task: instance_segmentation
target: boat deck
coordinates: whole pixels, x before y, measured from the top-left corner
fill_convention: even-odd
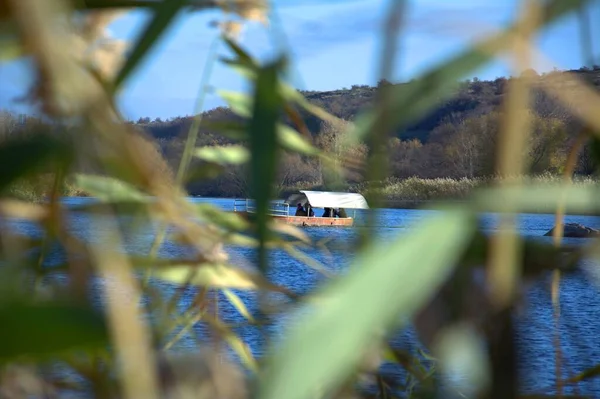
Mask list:
[[[274,202],[270,204],[268,212],[271,218],[277,222],[298,226],[345,227],[351,227],[354,223],[354,217],[349,217],[342,218],[336,217],[304,216],[296,216],[288,214],[290,211],[289,204],[284,202]],[[236,199],[234,202],[234,212],[247,216],[256,212],[256,209],[252,201],[245,199]]]
[[[275,220],[280,221],[280,220],[285,223],[297,226],[320,226],[324,227],[331,226],[352,226],[354,221],[352,217],[344,218],[322,217],[291,216],[286,217],[284,216],[282,217],[274,217]]]

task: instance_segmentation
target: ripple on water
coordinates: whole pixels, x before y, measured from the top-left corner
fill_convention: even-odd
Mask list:
[[[581,270],[564,276],[561,285],[561,316],[558,328],[561,345],[565,375],[577,373],[600,363],[600,345],[596,342],[600,332],[600,307],[598,299],[598,285],[600,274],[594,262],[585,261]],[[526,287],[526,307],[516,316],[517,342],[519,350],[523,389],[529,392],[548,388],[554,384],[555,373],[554,338],[555,325],[549,291],[549,276]],[[314,242],[325,242],[328,252],[312,249],[308,253],[337,273],[343,273],[354,257],[353,243],[359,229],[333,228],[307,228],[306,232]],[[271,269],[269,276],[274,282],[284,285],[296,293],[306,293],[324,281],[324,276],[281,251],[273,251],[270,256]],[[413,210],[381,210],[378,226],[375,232],[378,239],[388,241],[436,212]],[[244,319],[221,293],[219,304],[220,316],[228,323],[240,324],[235,329],[256,355],[263,355],[261,336],[255,328],[244,324]],[[124,222],[125,251],[137,254],[146,254],[154,237],[154,228],[146,226],[136,229]],[[522,235],[547,240],[543,234],[554,226],[553,215],[526,214],[519,217],[519,230]],[[71,223],[71,230],[84,240],[96,241],[108,232],[90,228],[90,220],[83,215],[75,215]],[[290,313],[276,318],[266,329],[273,342],[280,342],[286,329],[297,319],[298,312],[307,312],[298,308],[296,313]],[[6,219],[2,225],[24,234],[40,235],[40,229],[30,223]],[[409,327],[394,338],[394,343],[413,350],[418,344],[414,331]],[[232,262],[241,265],[252,264],[252,252],[246,249],[228,248]],[[188,255],[183,247],[167,242],[161,249],[160,256],[171,257]],[[580,392],[600,397],[600,381],[593,380],[579,385]],[[235,290],[251,312],[256,311],[257,296],[251,292]],[[594,228],[600,228],[600,217],[567,217],[566,222],[582,223]],[[481,226],[486,231],[492,231],[497,227],[496,215],[486,214],[481,216]],[[201,342],[206,340],[208,329],[203,323],[199,323],[194,329]],[[191,303],[194,293],[193,289],[185,292],[179,305],[180,310]],[[197,344],[194,339],[187,337],[175,349],[188,350]],[[225,209],[231,209],[232,200],[195,200],[196,202],[209,201]],[[51,253],[49,262],[60,262],[65,256],[59,248]],[[157,284],[165,293],[172,294],[177,287],[164,283]],[[98,284],[94,289],[94,296],[99,304],[101,297]],[[566,239],[567,244],[578,245],[585,241],[574,239]],[[357,226],[364,224],[364,214],[358,213]],[[273,295],[272,300],[284,302],[282,295]],[[70,199],[69,203],[76,204],[87,199]]]

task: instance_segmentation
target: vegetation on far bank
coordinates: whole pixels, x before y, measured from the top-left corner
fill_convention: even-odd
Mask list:
[[[382,193],[388,201],[417,201],[464,198],[474,188],[489,182],[494,174],[494,158],[504,112],[501,103],[506,88],[513,78],[498,78],[490,81],[475,79],[462,82],[448,100],[438,103],[434,109],[418,121],[395,131],[389,140],[389,178]],[[368,146],[364,143],[347,144],[346,136],[355,115],[372,104],[378,87],[354,86],[352,88],[328,92],[302,92],[308,100],[340,118],[337,124],[320,121],[306,112],[301,113],[313,144],[330,155],[345,171],[344,182],[334,181],[332,172],[321,160],[294,153],[281,153],[274,183],[276,192],[283,193],[302,188],[361,190],[364,185]],[[594,87],[600,86],[600,67],[569,71],[555,71],[539,74],[532,70],[523,73],[532,81],[531,134],[525,155],[526,173],[533,175],[556,176],[562,173],[568,153],[581,129],[581,121],[567,108],[537,85],[553,85],[558,89],[576,93],[577,89],[568,83],[571,78],[583,79]],[[250,187],[246,168],[242,165],[219,165],[208,170],[201,160],[193,160],[186,187],[190,195],[209,197],[247,197]],[[176,170],[184,150],[186,134],[194,118],[187,116],[167,120],[144,118],[129,122],[130,127],[144,134],[147,152],[161,152],[171,170]],[[239,123],[241,118],[226,106],[203,112],[198,141],[200,147],[229,146],[236,141],[219,133],[219,128],[229,123]],[[28,117],[19,120],[15,115],[5,112],[0,115],[0,141],[16,133],[27,133],[46,125],[42,119]],[[37,182],[22,182],[14,186],[12,193],[21,198],[35,199],[45,196],[52,183],[39,178]],[[575,173],[583,177],[593,175],[595,168],[592,144],[588,142],[580,152],[576,162]],[[77,171],[101,173],[89,160],[83,157],[78,160]],[[85,195],[85,193],[66,187],[64,195]],[[379,86],[389,85],[402,89],[403,85],[380,81]],[[201,168],[202,176],[193,175]]]
[[[268,222],[269,198],[293,186],[363,190],[372,204],[382,204],[381,197],[458,198],[490,183],[512,183],[492,176],[537,176],[544,184],[562,173],[565,184],[576,171],[581,185],[594,184],[594,172],[600,164],[600,97],[595,91],[597,69],[540,75],[527,68],[536,31],[574,13],[589,24],[587,1],[528,1],[510,25],[426,71],[415,82],[364,87],[326,93],[297,93],[283,80],[288,64],[285,49],[277,59],[263,64],[238,43],[237,36],[246,21],[268,22],[270,11],[266,1],[70,1],[0,0],[7,58],[28,55],[33,79],[25,97],[52,123],[4,114],[0,125],[0,201],[10,190],[15,195],[53,195],[41,204],[1,200],[0,216],[29,220],[37,226],[33,232],[6,222],[0,230],[0,359],[0,397],[184,398],[274,399],[467,397],[482,399],[533,397],[561,398],[585,392],[600,368],[592,347],[568,357],[562,352],[572,349],[563,332],[570,308],[588,305],[588,297],[576,296],[563,308],[562,277],[599,251],[600,243],[596,238],[562,256],[562,226],[565,211],[600,211],[596,193],[574,185],[500,185],[383,240],[375,232],[378,212],[371,212],[355,240],[339,236],[349,249],[342,254],[329,246],[331,236],[317,238],[298,228]],[[248,79],[250,93],[232,93],[237,117],[225,107],[205,113],[199,132],[192,120],[124,122],[115,97],[182,12],[217,11],[215,43],[227,46],[229,58],[224,63]],[[107,24],[121,12],[110,7],[145,8],[149,17],[131,47],[110,38]],[[518,235],[516,214],[534,209],[556,213],[553,244]],[[186,194],[252,196],[256,203],[256,218],[242,218],[209,205],[191,206]],[[72,184],[102,200],[102,205],[76,208],[87,215],[84,230],[72,228],[73,210],[54,201],[70,187],[70,176],[78,173]],[[457,83],[506,53],[515,59],[517,78]],[[381,60],[394,61],[394,31],[405,13],[401,2],[392,2],[385,23]],[[492,235],[476,222],[480,211],[492,207],[504,213]],[[539,390],[525,390],[529,371],[522,359],[541,358]],[[521,334],[514,317],[532,309],[551,321],[538,326],[524,319],[529,328]],[[284,252],[295,260],[289,280],[273,269]],[[528,303],[527,286],[543,289],[542,302]],[[219,60],[220,50],[206,56],[207,68]],[[553,345],[528,347],[528,336]],[[299,278],[310,285],[305,291],[295,284]],[[208,72],[200,89],[209,90]],[[239,256],[231,256],[230,248],[240,248]],[[583,284],[593,284],[596,279],[585,276]]]

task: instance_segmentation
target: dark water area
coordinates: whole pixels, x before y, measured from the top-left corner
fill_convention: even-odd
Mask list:
[[[561,306],[560,339],[564,356],[563,366],[570,376],[600,363],[600,344],[596,341],[600,334],[600,307],[598,292],[600,276],[593,261],[585,260],[578,271],[564,276],[560,290]],[[517,343],[519,351],[521,373],[524,377],[522,390],[526,392],[545,391],[554,384],[554,321],[550,295],[550,276],[526,286],[526,303],[516,317],[517,327]],[[313,242],[327,241],[328,252],[317,248],[309,251],[310,255],[324,264],[335,273],[343,273],[355,256],[351,245],[358,233],[358,228],[338,228],[316,227],[304,229]],[[271,269],[268,275],[274,282],[285,286],[297,293],[307,293],[324,280],[322,275],[282,251],[272,251],[270,258]],[[376,229],[377,239],[390,240],[405,232],[437,211],[421,210],[383,209]],[[124,231],[124,250],[131,254],[147,255],[156,231],[151,225],[137,229],[125,222],[122,227]],[[555,225],[553,215],[525,214],[519,216],[519,231],[523,236],[550,242],[552,238],[542,236]],[[72,220],[70,230],[86,241],[100,241],[108,232],[92,226],[89,216],[77,213]],[[256,328],[247,325],[236,328],[236,332],[250,347],[254,355],[261,356],[263,351],[261,338]],[[296,313],[287,313],[285,317],[276,318],[267,330],[275,345],[282,339],[286,327],[293,323]],[[226,323],[244,323],[244,319],[222,294],[219,303],[219,315]],[[239,248],[227,248],[232,263],[239,266],[251,265],[253,254],[251,250]],[[4,226],[29,235],[40,235],[40,229],[24,221],[1,221]],[[407,348],[413,348],[419,345],[413,331],[409,328],[395,336],[394,342]],[[182,257],[187,255],[183,247],[167,241],[160,250],[160,257]],[[600,379],[578,384],[579,393],[600,397]],[[600,230],[600,217],[567,216],[566,222],[580,223]],[[234,200],[193,198],[193,202],[209,202],[226,210],[232,210]],[[235,290],[251,312],[256,310],[256,295],[250,292]],[[493,232],[497,225],[497,215],[481,215],[481,225],[485,231]],[[188,351],[198,344],[190,337],[182,340],[174,349]],[[193,293],[191,289],[182,296],[179,306],[182,310],[191,303]],[[58,248],[48,259],[49,264],[61,263],[64,256]],[[172,294],[177,289],[174,285],[158,282],[160,289],[166,294]],[[65,204],[78,204],[92,200],[88,198],[66,198]],[[199,322],[195,328],[198,336],[206,336],[208,328]],[[580,245],[588,241],[580,239],[564,239],[565,244]],[[98,287],[103,282],[97,282],[94,290],[97,301],[102,302]],[[357,213],[357,223],[359,227],[364,221],[364,213]]]

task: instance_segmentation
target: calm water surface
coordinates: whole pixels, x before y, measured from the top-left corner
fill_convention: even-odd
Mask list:
[[[595,264],[584,260],[581,270],[565,277],[561,286],[561,312],[560,335],[564,356],[564,366],[571,373],[577,373],[600,363],[600,308],[598,293],[600,279],[595,274]],[[525,377],[523,389],[527,391],[535,391],[552,385],[554,381],[554,351],[553,342],[554,320],[548,287],[550,282],[548,277],[527,287],[527,305],[518,316],[518,342],[521,359],[520,366]],[[357,234],[357,229],[332,228],[305,228],[312,240],[318,242],[327,239],[330,253],[311,251],[311,255],[327,265],[332,270],[342,272],[352,260],[354,255],[351,245]],[[304,293],[314,288],[322,279],[318,273],[281,251],[273,251],[270,259],[272,266],[270,277],[277,283],[284,285],[298,293]],[[381,219],[377,231],[380,240],[389,240],[436,212],[432,211],[387,209],[381,211]],[[550,241],[550,237],[542,237],[553,225],[553,215],[527,215],[520,215],[520,232],[524,236]],[[147,228],[128,231],[125,223],[125,250],[131,253],[147,254],[154,236],[153,228]],[[78,215],[73,218],[71,229],[82,239],[93,241],[101,239],[106,232],[100,229],[90,230],[90,219],[84,215]],[[236,330],[257,356],[262,353],[261,341],[256,330],[249,327],[241,327]],[[228,322],[244,322],[244,318],[222,297],[220,303],[220,316]],[[243,265],[252,262],[252,252],[246,249],[228,248],[233,264]],[[268,329],[275,342],[282,337],[285,326],[294,321],[289,317],[276,319]],[[178,257],[186,255],[184,249],[172,243],[166,242],[161,249],[161,256]],[[408,348],[414,347],[417,343],[413,332],[409,328],[398,335],[395,341]],[[24,222],[11,220],[3,222],[24,233],[36,235],[40,233],[36,227]],[[566,222],[577,222],[600,230],[600,217],[567,217]],[[600,397],[600,381],[583,382],[579,387],[580,392]],[[191,199],[195,202],[209,202],[228,210],[232,210],[233,200],[215,199]],[[482,225],[486,231],[495,230],[497,220],[494,215],[482,215]],[[251,311],[256,309],[254,294],[246,292],[237,292]],[[177,349],[188,349],[196,343],[191,338],[182,340]],[[68,204],[77,204],[90,200],[83,198],[69,198],[64,200]],[[193,292],[188,292],[182,298],[180,306],[184,307],[192,298]],[[158,283],[166,293],[174,292],[175,288],[168,284]],[[62,255],[59,250],[48,261],[52,263],[61,261]],[[204,336],[207,328],[201,324],[196,327],[198,335]],[[587,240],[565,239],[566,243],[579,245]],[[363,220],[364,214],[357,214],[357,225]],[[330,340],[336,337],[323,337]]]

